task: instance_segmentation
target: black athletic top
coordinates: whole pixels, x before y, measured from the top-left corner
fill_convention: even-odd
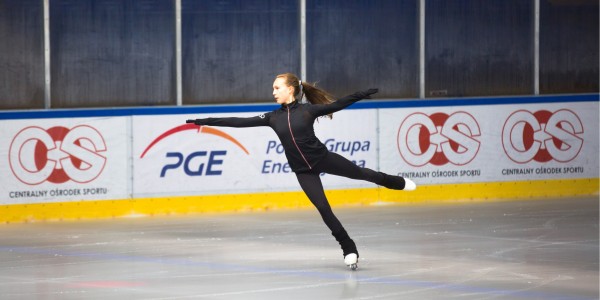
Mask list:
[[[330,104],[302,104],[295,101],[270,112],[253,117],[243,118],[234,117],[218,118],[209,118],[193,120],[196,125],[204,125],[230,127],[247,127],[268,126],[272,128],[279,138],[284,148],[287,159],[292,171],[299,173],[309,171],[327,155],[328,150],[325,146],[315,135],[313,125],[316,118],[338,111],[362,99],[367,98],[378,90],[372,89],[362,92],[358,92],[340,99]]]

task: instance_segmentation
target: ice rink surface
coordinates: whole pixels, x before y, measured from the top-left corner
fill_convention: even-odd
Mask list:
[[[359,270],[351,271],[344,265],[340,249],[314,209],[246,213],[134,218],[68,222],[46,222],[0,225],[0,299],[335,299],[599,299],[599,202],[597,197],[583,198],[453,204],[347,207],[334,210],[358,245],[360,253]]]

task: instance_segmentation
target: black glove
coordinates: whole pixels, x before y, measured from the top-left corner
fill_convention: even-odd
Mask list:
[[[208,121],[208,119],[189,119],[185,121],[187,122],[185,123],[194,123],[196,125],[206,125]]]
[[[371,95],[376,93],[378,92],[378,88],[372,88],[365,91],[356,92],[354,95],[362,99],[371,99]]]

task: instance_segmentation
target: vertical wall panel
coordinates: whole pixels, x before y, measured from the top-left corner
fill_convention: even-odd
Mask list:
[[[175,0],[50,0],[51,58],[51,99],[53,108],[154,105],[176,105],[175,33]],[[275,75],[285,72],[300,74],[299,0],[182,0],[182,95],[184,104],[255,102],[272,102],[271,85]],[[425,97],[446,97],[531,94],[533,89],[533,0],[427,0],[425,22]],[[380,87],[378,98],[418,98],[418,4],[418,0],[307,0],[307,78],[339,97],[362,88]],[[557,93],[586,93],[599,92],[599,5],[597,0],[540,0],[540,92],[544,94]],[[0,109],[44,108],[43,0],[0,0]]]
[[[320,86],[337,96],[343,96],[356,90],[379,86],[380,91],[375,97],[382,98],[418,97],[418,1],[410,0],[381,0],[377,1],[357,0],[312,0],[307,2],[307,81],[318,81]]]
[[[530,94],[532,90],[533,54],[533,8],[532,1],[514,0],[489,0],[485,1],[467,0],[427,0],[426,8],[426,97],[437,96],[472,96]]]
[[[237,0],[182,0],[183,104],[238,102],[272,102],[272,83],[276,75],[285,72],[299,73],[299,8],[296,0],[255,0],[251,1]]]
[[[43,8],[41,0],[0,0],[0,109],[11,109],[44,108],[44,72],[43,49]]]
[[[540,5],[540,92],[544,94],[553,93],[576,93],[599,92],[599,8],[598,1],[592,0],[571,1],[561,0],[541,0]]]
[[[128,106],[137,105],[175,104],[174,59],[174,4],[171,0],[50,0],[52,107]]]

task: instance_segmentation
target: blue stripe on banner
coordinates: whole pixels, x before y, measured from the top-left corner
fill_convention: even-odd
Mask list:
[[[219,113],[266,112],[276,109],[280,105],[274,104],[237,104],[235,105],[213,105],[191,106],[151,107],[112,108],[92,109],[60,109],[16,111],[0,111],[0,120],[21,119],[62,118],[89,117],[107,117],[141,115],[196,114]],[[467,98],[429,99],[385,100],[370,100],[358,102],[347,109],[405,108],[418,107],[484,105],[523,104],[548,103],[591,102],[599,102],[600,94],[579,94],[577,95],[556,95],[534,96],[492,97]]]

